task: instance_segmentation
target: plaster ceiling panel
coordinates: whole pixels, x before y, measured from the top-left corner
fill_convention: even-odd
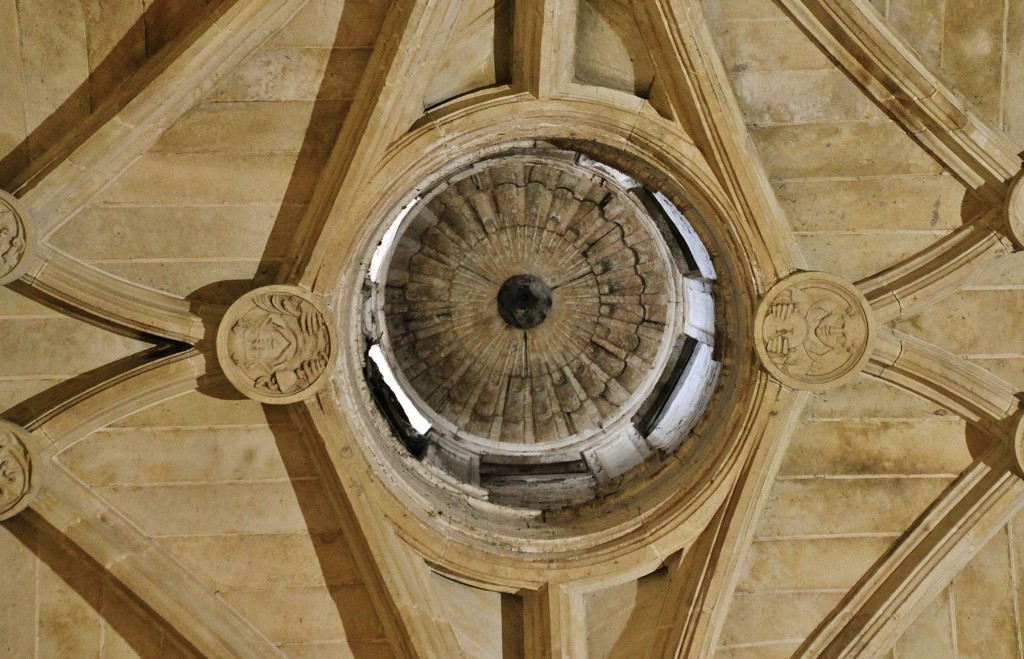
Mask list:
[[[306,6],[265,44],[240,63],[201,103],[165,132],[159,141],[104,192],[52,236],[51,243],[73,256],[124,279],[179,296],[226,303],[248,288],[252,279],[272,280],[301,217],[347,112],[370,51],[367,33],[379,32],[382,13],[375,2],[334,3],[316,2]],[[206,236],[202,241],[182,237]]]
[[[654,67],[634,18],[630,3],[619,0],[580,0],[576,23],[575,79],[581,83],[611,88],[646,98],[650,95],[654,77]]]
[[[432,77],[425,94],[423,106],[428,108],[469,92],[511,82],[512,36],[513,32],[512,17],[514,3],[510,0],[472,0],[462,3],[454,25],[438,60],[432,64]]]
[[[63,466],[101,493],[181,563],[198,576],[273,643],[298,656],[310,651],[352,652],[350,645],[367,645],[362,651],[386,649],[383,633],[338,519],[327,509],[325,490],[284,411],[268,410],[249,400],[223,400],[224,393],[215,388],[208,393],[192,392],[150,407],[89,435],[57,456]]]

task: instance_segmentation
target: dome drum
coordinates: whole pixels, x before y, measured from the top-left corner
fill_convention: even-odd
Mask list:
[[[400,442],[438,478],[472,496],[515,507],[547,509],[584,503],[614,488],[615,481],[655,456],[670,453],[685,439],[715,387],[720,367],[714,360],[714,271],[702,245],[691,249],[695,235],[680,212],[664,196],[651,192],[623,173],[577,153],[536,148],[488,158],[435,184],[395,219],[373,260],[384,265],[367,280],[367,371],[375,397]]]

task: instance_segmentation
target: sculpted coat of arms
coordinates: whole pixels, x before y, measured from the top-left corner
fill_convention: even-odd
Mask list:
[[[7,193],[0,192],[0,285],[8,284],[21,276],[27,263],[26,257],[31,245],[29,233],[29,227],[26,222],[24,213],[17,201]]]
[[[30,504],[36,488],[33,476],[34,462],[28,443],[24,437],[27,433],[19,427],[0,420],[0,521],[10,518],[20,512]]]
[[[301,290],[283,286],[270,286],[253,291],[234,303],[222,321],[218,335],[218,358],[228,379],[244,394],[259,401],[275,404],[290,403],[313,395],[327,374],[336,349],[336,340],[324,309],[319,302]]]
[[[755,324],[755,338],[758,352],[767,370],[784,384],[799,389],[822,389],[837,385],[856,374],[863,366],[870,354],[869,349],[873,328],[873,320],[866,301],[858,291],[838,278],[824,273],[806,272],[787,278],[770,291],[760,306]]]

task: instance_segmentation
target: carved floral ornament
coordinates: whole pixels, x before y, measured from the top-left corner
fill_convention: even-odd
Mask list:
[[[30,505],[37,491],[37,479],[35,475],[36,457],[32,449],[32,442],[27,432],[17,425],[4,421],[0,421],[0,521],[8,519],[22,511]]]
[[[250,292],[231,305],[220,324],[217,339],[218,360],[228,380],[246,396],[263,403],[284,404],[300,401],[315,395],[329,377],[331,364],[337,352],[337,340],[323,304],[310,293],[292,286],[268,286]]]
[[[29,254],[33,245],[33,237],[30,224],[25,210],[18,200],[8,193],[0,191],[0,285],[5,285],[16,280],[24,273],[29,261]]]
[[[801,272],[779,282],[764,298],[759,307],[755,323],[755,344],[761,361],[770,374],[785,385],[795,389],[816,391],[835,387],[851,379],[863,368],[870,356],[874,322],[867,300],[852,285],[833,275],[819,272]]]

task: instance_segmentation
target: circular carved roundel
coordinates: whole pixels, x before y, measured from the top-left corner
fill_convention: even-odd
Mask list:
[[[33,244],[30,224],[27,220],[27,216],[21,204],[13,196],[0,190],[0,285],[4,285],[18,279],[24,272],[28,265],[28,256]]]
[[[0,521],[10,518],[25,509],[32,501],[38,488],[34,472],[36,457],[31,449],[32,441],[27,432],[20,427],[5,421],[0,421]]]
[[[1010,229],[1014,237],[1019,244],[1024,246],[1024,174],[1018,176],[1011,189],[1007,203],[1007,211]]]
[[[873,318],[867,300],[852,285],[833,275],[819,272],[802,272],[784,279],[768,292],[760,304],[755,321],[755,343],[760,359],[770,374],[790,388],[806,390],[822,390],[836,386],[855,376],[867,362],[873,337]]]
[[[389,265],[383,313],[398,369],[433,420],[444,422],[456,434],[504,444],[533,444],[564,441],[603,429],[611,420],[633,413],[660,373],[664,344],[674,341],[668,315],[677,312],[669,257],[655,226],[638,203],[599,177],[557,160],[538,156],[532,159],[496,159],[444,184],[436,195],[423,202],[406,220]]]
[[[221,322],[217,337],[218,360],[228,380],[247,397],[268,404],[285,404],[303,400],[316,394],[328,377],[337,351],[337,341],[334,329],[320,300],[304,290],[290,286],[268,286],[249,292],[231,305]]]

